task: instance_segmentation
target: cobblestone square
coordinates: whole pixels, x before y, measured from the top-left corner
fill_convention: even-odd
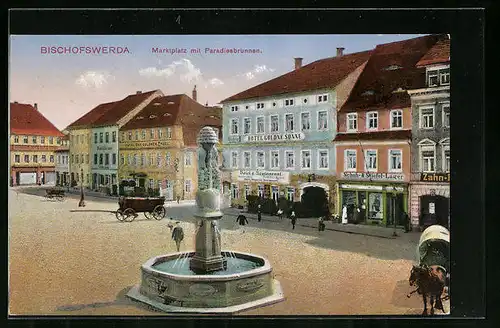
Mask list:
[[[9,315],[159,315],[154,310],[125,297],[126,292],[134,285],[140,282],[140,266],[151,257],[176,251],[168,226],[170,217],[180,221],[186,235],[180,251],[194,250],[193,204],[167,204],[167,218],[160,221],[146,219],[141,213],[133,223],[119,222],[113,213],[118,207],[115,200],[86,197],[86,206],[82,212],[78,207],[79,195],[68,195],[62,202],[43,199],[43,191],[36,188],[9,189]],[[299,225],[293,231],[288,220],[259,222],[252,220],[243,229],[237,226],[234,216],[227,215],[221,221],[223,249],[254,253],[268,258],[272,264],[275,277],[281,282],[286,298],[284,302],[239,313],[238,315],[367,315],[421,314],[422,302],[419,296],[405,297],[410,290],[408,278],[415,254],[419,233],[400,234],[395,239],[381,238],[327,230],[320,232],[312,228]]]

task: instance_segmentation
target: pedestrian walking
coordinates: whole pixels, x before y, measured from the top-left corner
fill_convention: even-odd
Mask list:
[[[247,219],[243,214],[243,212],[240,212],[239,216],[237,217],[236,222],[238,222],[239,225],[243,227],[244,227],[246,223],[247,224],[249,223]],[[242,229],[242,233],[246,232],[244,231],[246,230]]]
[[[175,242],[176,244],[177,252],[181,251],[180,250],[180,245],[182,241],[184,238],[184,233],[179,221],[177,221],[175,226],[173,229],[172,234],[172,238]]]
[[[347,207],[345,204],[342,209],[342,224],[346,225],[348,221],[347,220]]]
[[[290,217],[292,225],[292,228],[294,231],[296,223],[297,219],[297,218],[294,211],[292,211]]]
[[[180,202],[180,198],[182,198],[178,195],[176,198],[177,200],[178,205]]]
[[[280,220],[284,219],[283,218],[283,210],[281,209],[280,208],[277,212],[277,214]]]
[[[407,233],[411,231],[411,220],[408,214],[409,213],[403,212],[403,220],[405,227],[405,231],[403,232]]]
[[[261,222],[262,218],[261,207],[260,203],[258,206],[257,213],[258,215],[257,216],[258,222]]]
[[[323,231],[325,230],[325,226],[324,219],[323,217],[320,217],[318,221],[318,231]]]

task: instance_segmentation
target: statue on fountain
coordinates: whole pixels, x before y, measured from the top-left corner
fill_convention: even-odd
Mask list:
[[[204,127],[200,132],[198,138],[198,142],[200,146],[198,152],[198,190],[196,194],[196,203],[198,210],[195,216],[198,219],[196,237],[196,252],[190,262],[190,269],[196,272],[204,273],[222,270],[226,268],[226,260],[221,253],[221,241],[220,233],[217,221],[222,218],[223,214],[220,210],[221,208],[221,184],[216,144],[218,143],[218,137],[214,130],[210,127]]]

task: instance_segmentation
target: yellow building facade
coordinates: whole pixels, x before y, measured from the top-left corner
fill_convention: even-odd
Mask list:
[[[91,168],[90,164],[91,142],[91,128],[76,128],[74,129],[68,129],[69,133],[69,167],[70,183],[74,186],[80,186],[81,184],[87,189],[90,185]]]
[[[10,135],[10,161],[12,170],[11,181],[11,185],[30,184],[38,183],[42,184],[55,182],[55,151],[58,147],[59,137],[55,136],[21,135]]]
[[[120,181],[133,179],[139,187],[156,190],[168,200],[190,200],[194,199],[197,186],[197,157],[196,148],[185,147],[184,142],[182,125],[173,125],[175,126],[120,130],[119,157],[119,164],[118,177]]]

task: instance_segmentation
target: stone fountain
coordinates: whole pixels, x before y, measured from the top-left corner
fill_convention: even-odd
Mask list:
[[[209,313],[233,313],[275,303],[284,300],[280,283],[273,278],[272,268],[268,260],[257,255],[221,249],[221,234],[219,228],[219,221],[223,216],[221,210],[222,192],[216,145],[219,139],[211,127],[204,127],[200,132],[198,138],[198,190],[196,197],[197,212],[195,215],[196,221],[195,252],[182,252],[157,256],[150,259],[141,266],[142,279],[140,284],[133,287],[126,295],[131,298],[150,305],[158,310],[166,312]]]

